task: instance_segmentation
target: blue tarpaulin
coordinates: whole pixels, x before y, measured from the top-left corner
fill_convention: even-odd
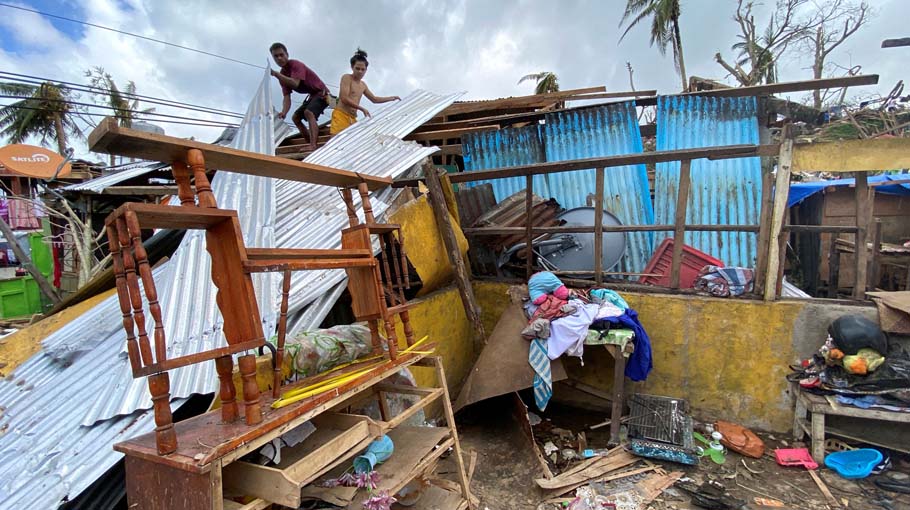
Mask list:
[[[856,179],[850,178],[848,179],[841,179],[811,182],[795,183],[791,184],[789,193],[787,206],[791,207],[800,203],[809,197],[829,187],[838,187],[853,186]],[[891,185],[880,185],[875,187],[876,193],[893,195],[910,196],[910,186],[907,184],[895,184]],[[889,181],[910,179],[910,174],[889,174],[885,175],[869,176],[868,183],[875,183]]]

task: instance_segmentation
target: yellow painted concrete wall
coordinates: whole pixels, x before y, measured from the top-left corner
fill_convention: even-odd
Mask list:
[[[440,234],[436,224],[434,214],[426,196],[422,196],[404,205],[390,217],[390,222],[402,225],[408,259],[415,268],[423,283],[420,295],[425,295],[447,284],[452,279],[453,271]],[[463,255],[467,252],[468,244],[456,221],[452,219],[456,239]]]
[[[790,364],[814,351],[825,339],[827,325],[837,316],[848,313],[860,313],[873,319],[877,317],[874,308],[801,301],[764,302],[661,294],[621,293],[631,307],[639,312],[640,319],[651,339],[654,368],[646,382],[634,384],[626,382],[638,392],[687,398],[698,416],[734,421],[765,430],[788,431],[792,422],[792,403],[785,378]],[[585,367],[572,358],[565,364],[570,376],[607,391],[612,385],[612,359],[604,350],[588,348],[585,354]],[[486,330],[491,331],[507,303],[504,297],[508,284],[475,282],[474,289],[481,306]]]

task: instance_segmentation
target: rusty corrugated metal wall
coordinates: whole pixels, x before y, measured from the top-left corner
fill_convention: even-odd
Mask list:
[[[728,98],[689,96],[658,97],[657,122],[657,150],[667,150],[741,144],[759,144],[759,137],[756,99],[752,97]],[[691,165],[691,190],[688,202],[686,220],[688,224],[758,224],[761,198],[761,170],[760,157],[710,161],[706,159],[694,160]],[[686,243],[721,260],[728,266],[754,267],[756,254],[757,234],[728,232],[686,232]],[[655,182],[655,221],[659,224],[674,224],[680,162],[657,163]],[[672,234],[657,233],[655,243]]]

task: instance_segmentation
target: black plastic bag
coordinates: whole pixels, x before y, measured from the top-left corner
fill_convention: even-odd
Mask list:
[[[888,354],[888,339],[879,326],[873,322],[859,315],[846,315],[835,320],[828,326],[828,332],[836,346],[846,355],[853,355],[863,348],[870,348],[883,355]]]

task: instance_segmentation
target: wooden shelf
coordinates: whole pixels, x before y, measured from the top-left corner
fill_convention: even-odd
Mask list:
[[[168,163],[185,160],[187,149],[197,149],[203,152],[206,168],[232,172],[340,187],[354,187],[364,181],[372,191],[392,184],[390,178],[372,176],[344,170],[245,151],[163,135],[139,131],[119,126],[114,118],[105,118],[88,137],[89,150],[93,151]]]
[[[160,204],[128,203],[117,208],[108,215],[106,223],[113,219],[124,215],[128,212],[134,212],[143,228],[190,229],[197,229],[204,230],[221,222],[237,218],[237,211],[231,210],[196,207],[174,206]]]
[[[380,426],[366,416],[327,413],[316,417],[311,421],[317,429],[299,445],[281,448],[281,462],[274,466],[267,466],[240,461],[235,462],[223,468],[223,483],[226,491],[252,496],[293,508],[300,507],[301,488],[316,479],[326,467],[351,458],[361,450],[360,446],[381,436]]]

